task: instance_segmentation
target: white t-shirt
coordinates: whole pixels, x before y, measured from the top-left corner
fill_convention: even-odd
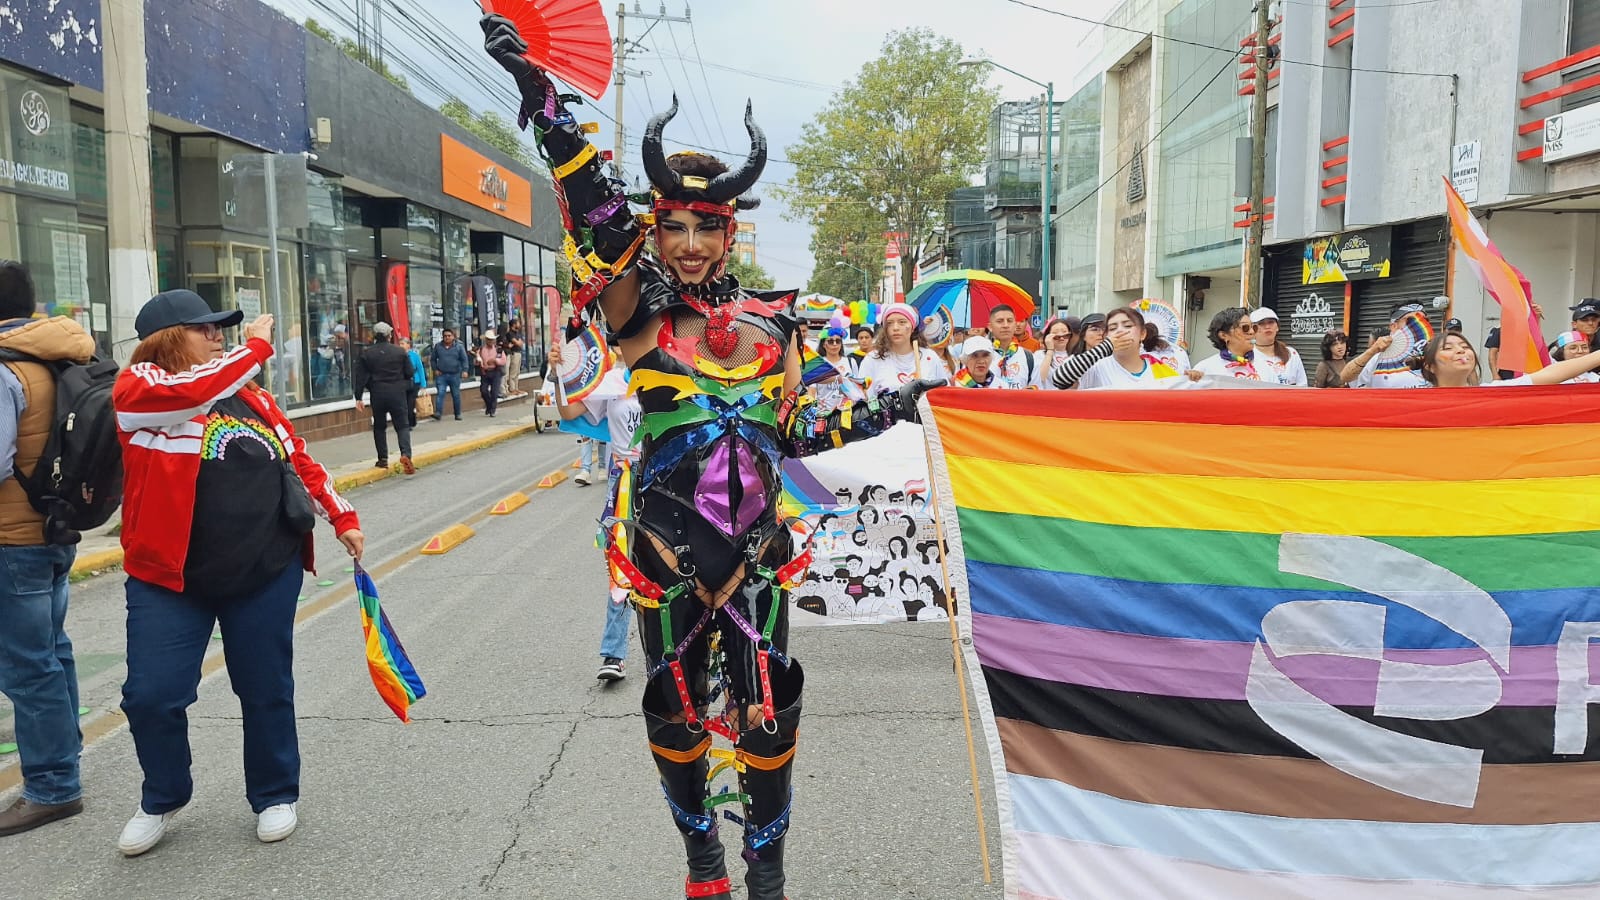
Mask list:
[[[1269,351],[1258,348],[1255,352],[1254,364],[1262,380],[1275,381],[1280,384],[1306,387],[1310,385],[1300,354],[1293,347],[1289,347],[1289,361],[1285,364]]]
[[[1409,369],[1393,372],[1379,373],[1375,371],[1381,361],[1378,357],[1374,357],[1365,365],[1355,381],[1351,382],[1349,386],[1353,388],[1367,387],[1380,388],[1412,388],[1429,387],[1428,382],[1418,373]]]
[[[1129,372],[1114,358],[1107,358],[1098,362],[1089,369],[1077,383],[1077,388],[1081,390],[1098,389],[1125,389],[1137,386],[1141,383],[1150,383],[1158,380],[1155,374],[1156,367],[1146,362],[1144,369],[1139,374]]]
[[[997,349],[992,367],[997,376],[1005,379],[1010,387],[1016,389],[1026,389],[1033,382],[1035,375],[1029,368],[1036,370],[1036,360],[1030,352],[1019,344],[1014,344],[1009,354],[1003,354]]]
[[[1195,369],[1208,376],[1223,378],[1239,378],[1251,380],[1262,380],[1261,374],[1253,364],[1247,363],[1243,365],[1231,365],[1218,354],[1204,359],[1194,365]]]
[[[1153,356],[1175,369],[1178,373],[1182,374],[1192,369],[1190,359],[1186,351],[1174,344],[1170,344],[1165,348],[1152,351],[1144,351],[1149,355]]]
[[[606,374],[600,385],[583,401],[586,410],[585,417],[595,424],[606,422],[610,434],[609,451],[614,458],[621,457],[635,462],[640,454],[638,448],[631,446],[635,432],[642,420],[642,408],[636,395],[628,393],[628,385],[619,368],[615,368]]]
[[[1039,350],[1034,353],[1035,371],[1029,386],[1037,389],[1056,390],[1051,375],[1055,367],[1069,359],[1072,354],[1066,351]]]
[[[950,379],[950,373],[948,368],[935,352],[927,348],[918,348],[914,353],[898,354],[889,353],[881,358],[874,352],[867,355],[860,365],[859,376],[867,385],[867,392],[872,395],[894,392],[901,386],[919,377],[925,379]],[[916,374],[920,357],[920,375]]]

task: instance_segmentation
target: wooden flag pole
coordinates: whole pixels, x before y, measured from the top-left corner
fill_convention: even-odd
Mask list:
[[[928,467],[928,482],[936,528],[936,540],[944,586],[944,606],[950,625],[952,653],[961,701],[962,715],[965,732],[983,872],[984,884],[992,884],[991,864],[973,731],[967,692],[967,680],[964,670],[964,656],[962,652],[945,547],[946,543],[931,447],[925,439],[924,444]]]

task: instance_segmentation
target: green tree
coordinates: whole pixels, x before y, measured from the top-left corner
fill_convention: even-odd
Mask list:
[[[864,286],[870,294],[877,289],[878,275],[884,256],[887,226],[883,216],[878,210],[866,204],[835,200],[819,210],[812,220],[813,229],[810,246],[815,264],[807,290],[847,300],[863,299],[864,279],[859,269],[871,273]]]
[[[856,229],[876,217],[886,231],[908,235],[903,252],[909,260],[919,259],[936,236],[932,229],[943,221],[945,199],[952,190],[965,186],[983,160],[988,116],[999,101],[997,91],[988,87],[986,68],[958,66],[964,55],[959,43],[919,27],[889,34],[878,57],[864,65],[856,77],[837,92],[817,118],[803,127],[800,140],[785,151],[797,169],[792,181],[778,192],[788,202],[790,219],[808,222],[819,232],[826,225],[845,230]],[[853,264],[872,271],[863,254],[870,247],[863,237],[860,246],[844,252]],[[819,253],[816,279],[831,283],[832,260]],[[914,265],[903,266],[904,283],[909,288]],[[882,231],[876,238],[881,261]]]
[[[353,39],[336,35],[313,18],[308,18],[304,24],[308,32],[319,37],[343,51],[346,55],[379,74],[401,89],[410,92],[409,84],[404,76],[390,70],[383,60],[373,55],[370,50],[365,50]]]
[[[535,161],[534,155],[522,140],[521,133],[514,124],[493,111],[475,114],[466,103],[458,98],[452,97],[440,106],[440,112],[492,146],[524,165],[533,168]]]
[[[735,276],[743,287],[753,290],[771,290],[774,286],[774,280],[759,263],[751,263],[747,264],[735,256],[730,258],[726,268],[726,272]]]

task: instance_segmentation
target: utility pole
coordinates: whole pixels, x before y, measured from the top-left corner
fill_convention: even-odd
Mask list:
[[[1253,53],[1256,67],[1252,103],[1251,130],[1250,215],[1245,261],[1246,291],[1244,295],[1245,306],[1250,309],[1260,308],[1262,293],[1262,246],[1264,238],[1265,207],[1268,70],[1270,50],[1269,40],[1271,27],[1269,0],[1256,0],[1255,14],[1256,32]]]
[[[650,73],[638,71],[629,71],[626,67],[627,55],[630,49],[625,42],[625,17],[629,16],[650,22],[687,23],[691,22],[686,6],[686,14],[680,17],[667,15],[664,3],[657,14],[645,13],[636,0],[634,11],[629,14],[624,3],[619,2],[617,13],[616,64],[614,82],[616,109],[616,138],[612,163],[619,178],[623,175],[622,161],[625,157],[626,142],[625,138],[623,97],[626,74],[642,77]]]
[[[95,327],[106,329],[112,347],[134,335],[133,323],[139,309],[156,291],[149,119],[144,0],[102,0],[101,9],[106,159],[115,162],[107,167],[108,242],[110,276],[109,323],[94,322]],[[130,342],[118,358],[124,363],[133,346]]]
[[[627,13],[625,3],[619,2],[617,10],[617,27],[615,56],[616,64],[614,79],[615,107],[615,134],[614,153],[612,162],[616,174],[621,178],[625,153],[624,107],[623,102],[626,68],[626,57],[625,22]]]

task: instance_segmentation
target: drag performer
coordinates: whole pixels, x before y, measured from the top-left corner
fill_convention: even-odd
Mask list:
[[[724,273],[738,210],[756,206],[745,194],[758,180],[766,160],[766,139],[745,111],[752,150],[735,169],[698,152],[663,155],[662,134],[678,105],[651,120],[643,138],[643,167],[653,189],[649,196],[627,197],[622,183],[606,177],[599,154],[567,106],[580,98],[559,92],[523,54],[528,47],[509,20],[493,16],[483,19],[487,52],[516,78],[523,100],[519,123],[532,125],[555,182],[567,233],[564,249],[574,271],[573,305],[585,316],[601,313],[629,368],[644,413],[637,433],[641,456],[632,474],[628,556],[612,544],[606,553],[630,583],[649,670],[643,703],[649,743],[673,818],[687,846],[687,897],[731,897],[717,816],[742,824],[748,896],[754,900],[781,900],[784,888],[783,853],[791,806],[791,775],[803,684],[802,667],[787,654],[787,591],[805,577],[810,551],[793,558],[790,524],[779,518],[780,461],[879,434],[897,421],[915,419],[915,398],[933,383],[910,383],[898,392],[824,413],[803,389],[793,292],[751,292]],[[710,781],[725,771],[737,776],[738,788],[711,794]],[[712,750],[713,734],[732,742],[732,750]],[[632,215],[629,200],[651,206],[648,214]],[[653,236],[654,256],[642,251]]]

